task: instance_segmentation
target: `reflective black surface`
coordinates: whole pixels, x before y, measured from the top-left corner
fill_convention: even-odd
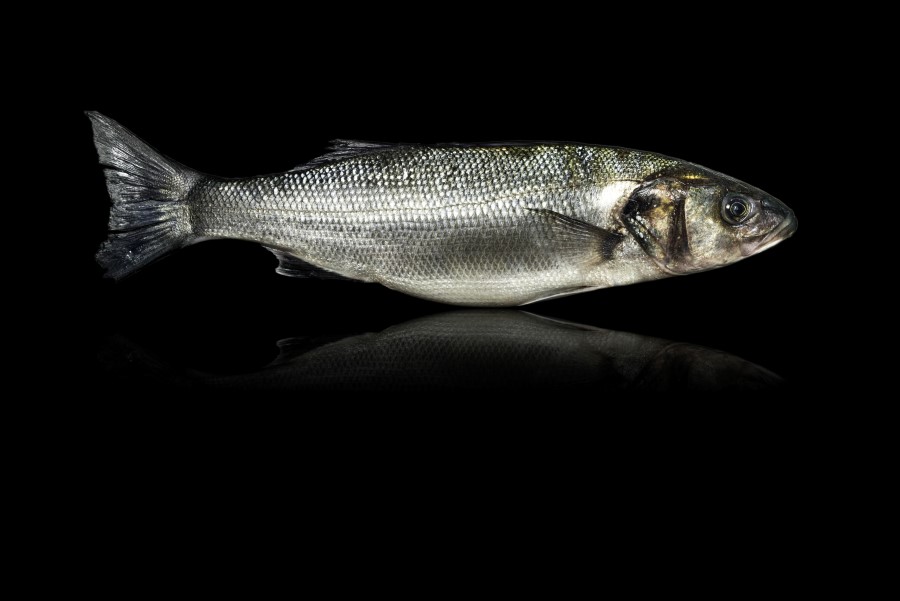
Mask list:
[[[797,335],[796,322],[773,295],[773,271],[790,248],[786,244],[731,268],[679,278],[595,292],[528,306],[528,314],[514,309],[500,310],[458,309],[409,297],[374,284],[285,278],[274,273],[274,258],[254,244],[235,242],[211,242],[188,249],[119,284],[98,279],[85,321],[92,325],[95,387],[111,395],[133,390],[195,392],[210,396],[230,392],[253,398],[259,394],[297,392],[296,398],[321,398],[307,393],[384,391],[427,392],[468,391],[484,396],[537,392],[561,395],[581,390],[598,399],[625,392],[744,392],[760,396],[789,392],[804,378],[804,339]]]
[[[134,388],[132,375],[109,376],[109,341],[125,341],[165,366],[168,374],[212,374],[223,387],[189,385],[217,393],[250,374],[265,372],[278,353],[275,343],[285,338],[350,342],[356,336],[384,337],[391,331],[455,309],[409,297],[374,285],[284,278],[274,273],[275,259],[255,244],[232,241],[208,242],[183,250],[121,283],[103,280],[92,256],[105,236],[108,200],[84,110],[98,110],[117,120],[165,154],[195,169],[223,176],[245,176],[287,170],[318,155],[332,138],[425,142],[517,140],[569,140],[651,150],[695,162],[747,182],[781,199],[796,212],[799,232],[784,243],[730,267],[699,274],[584,294],[529,306],[528,310],[543,317],[585,325],[576,338],[597,339],[597,330],[675,342],[657,362],[645,360],[655,378],[643,380],[643,389],[664,391],[690,382],[669,377],[699,366],[673,350],[704,346],[782,377],[787,393],[806,390],[823,373],[815,358],[828,348],[821,320],[807,310],[829,298],[825,280],[811,270],[826,267],[842,231],[841,197],[813,164],[832,151],[824,144],[822,122],[806,110],[816,96],[816,78],[781,78],[775,65],[755,56],[732,57],[727,73],[683,62],[665,77],[679,85],[651,86],[644,71],[639,95],[627,84],[630,61],[613,73],[596,71],[596,52],[566,52],[567,61],[552,60],[552,71],[540,57],[520,58],[497,70],[489,60],[470,61],[461,56],[434,57],[438,64],[412,78],[407,71],[344,64],[337,70],[327,59],[295,64],[301,50],[294,48],[288,65],[237,60],[205,62],[202,82],[193,71],[170,72],[167,86],[146,86],[125,75],[128,69],[98,68],[92,57],[72,73],[71,102],[61,114],[65,126],[57,138],[65,143],[66,197],[55,202],[53,220],[66,225],[65,252],[55,252],[53,266],[65,261],[63,273],[39,269],[44,298],[53,300],[78,328],[79,352],[91,390],[99,397],[115,396]],[[583,367],[590,356],[605,374],[618,347],[601,344],[598,354],[565,341],[559,352]],[[565,389],[568,360],[540,378],[542,390]],[[538,379],[537,354],[518,364],[532,367],[517,373],[526,391]],[[509,348],[482,352],[483,366],[510,366]],[[445,374],[432,374],[438,390],[469,364],[457,360]],[[628,389],[635,379],[595,379],[597,389]],[[402,380],[408,357],[399,353],[391,372]],[[156,384],[156,392],[185,388],[164,378]],[[242,85],[228,85],[238,72],[249,74]],[[345,390],[339,370],[330,384]],[[590,73],[591,86],[572,86]],[[501,384],[481,379],[487,389]],[[768,395],[750,386],[751,395]],[[311,45],[305,55],[319,55]]]
[[[447,522],[476,551],[498,531],[514,541],[566,542],[595,526],[632,549],[667,537],[679,556],[685,540],[709,542],[727,573],[763,589],[794,568],[805,547],[833,537],[834,504],[861,490],[872,458],[891,456],[872,405],[890,406],[890,394],[871,394],[861,385],[893,374],[874,358],[892,359],[870,336],[890,342],[887,314],[869,304],[884,296],[887,255],[872,246],[890,230],[890,209],[874,220],[886,173],[870,165],[879,154],[857,136],[890,130],[872,127],[841,91],[869,101],[877,82],[829,31],[755,6],[741,13],[623,6],[634,14],[594,18],[562,4],[496,21],[457,5],[391,13],[378,4],[360,19],[345,5],[328,19],[298,3],[292,13],[205,11],[201,21],[185,22],[191,11],[144,10],[137,20],[120,11],[78,10],[79,19],[42,19],[51,29],[10,54],[9,127],[32,129],[24,149],[11,137],[10,175],[24,162],[41,175],[35,188],[6,200],[27,217],[7,217],[16,242],[5,258],[30,274],[24,283],[8,278],[7,297],[25,296],[34,311],[7,313],[8,330],[24,329],[38,346],[16,356],[31,368],[23,378],[14,359],[6,405],[41,413],[38,420],[7,419],[8,431],[25,434],[10,447],[14,486],[43,514],[71,567],[90,587],[149,582],[169,594],[168,573],[220,576],[196,567],[203,556],[225,566],[296,531],[334,583],[347,581],[346,550],[375,547],[383,557],[385,538],[428,544]],[[527,307],[541,316],[721,351],[779,375],[787,386],[781,395],[758,389],[705,395],[665,391],[619,403],[620,393],[594,386],[575,391],[549,379],[533,395],[415,392],[405,404],[363,390],[337,395],[323,389],[281,393],[172,384],[169,375],[202,374],[231,379],[262,372],[277,358],[280,339],[346,340],[454,310],[367,285],[293,280],[276,275],[272,254],[248,242],[198,244],[119,284],[102,280],[92,257],[105,235],[108,200],[91,139],[87,108],[115,118],[169,156],[205,172],[239,177],[288,169],[317,155],[332,137],[431,142],[533,139],[596,142],[658,151],[720,170],[777,196],[795,211],[801,227],[788,242],[724,270],[566,298]],[[123,339],[160,364],[162,379],[135,361],[135,375],[111,375],[108,344]],[[759,545],[782,565],[760,580]],[[81,568],[85,555],[117,580]],[[753,546],[724,527],[738,519]],[[34,120],[20,111],[39,100]],[[559,596],[559,578],[543,587]],[[846,167],[855,156],[867,167]],[[847,146],[842,130],[858,139]]]
[[[574,390],[591,392],[599,398],[614,392],[680,392],[779,391],[783,385],[781,378],[766,369],[729,354],[703,347],[565,322],[515,310],[468,310],[439,313],[397,324],[379,332],[339,337],[297,337],[278,341],[279,355],[265,367],[244,372],[211,373],[170,364],[121,336],[110,337],[98,357],[109,380],[124,384],[170,388],[189,391],[302,392],[452,392],[518,394],[525,390],[567,394]]]

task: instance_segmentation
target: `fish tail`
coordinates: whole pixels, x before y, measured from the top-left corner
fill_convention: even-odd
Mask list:
[[[203,176],[161,155],[115,121],[97,112],[86,112],[92,123],[94,140],[101,164],[105,166],[106,183],[112,202],[109,221],[109,236],[96,255],[97,262],[104,268],[106,277],[117,279],[124,277],[171,252],[197,240],[192,234],[188,196],[193,188]]]

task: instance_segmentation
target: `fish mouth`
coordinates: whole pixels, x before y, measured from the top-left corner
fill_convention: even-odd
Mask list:
[[[746,257],[766,250],[774,246],[793,235],[797,231],[798,223],[794,212],[787,208],[787,215],[775,229],[760,239],[745,242],[741,245],[742,255]]]

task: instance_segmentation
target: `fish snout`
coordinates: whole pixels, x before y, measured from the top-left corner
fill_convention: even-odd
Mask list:
[[[788,207],[774,198],[764,198],[761,203],[762,209],[767,215],[769,220],[777,225],[767,234],[746,240],[742,245],[742,256],[749,256],[767,249],[792,236],[798,228],[798,223],[795,213]]]

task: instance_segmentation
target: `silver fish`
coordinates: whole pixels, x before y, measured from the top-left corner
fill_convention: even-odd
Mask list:
[[[507,394],[515,389],[589,392],[694,391],[702,392],[767,390],[774,392],[783,389],[785,383],[776,373],[720,350],[547,318],[521,311],[497,309],[451,311],[410,320],[378,332],[333,339],[294,338],[278,341],[279,356],[268,366],[250,373],[215,374],[176,368],[122,338],[111,339],[100,358],[110,380],[165,388],[243,392],[296,392],[303,391],[360,392],[501,391]]]
[[[794,213],[777,199],[742,182],[694,164],[652,153],[612,147],[546,143],[418,146],[335,141],[332,152],[286,173],[233,180],[201,174],[160,155],[116,122],[96,112],[89,112],[100,161],[106,168],[107,185],[112,201],[109,238],[96,256],[109,277],[121,278],[176,249],[204,240],[230,238],[260,242],[278,257],[280,274],[298,277],[340,277],[380,284],[414,296],[455,305],[512,306],[597,289],[713,269],[753,255],[789,237],[798,227]]]

